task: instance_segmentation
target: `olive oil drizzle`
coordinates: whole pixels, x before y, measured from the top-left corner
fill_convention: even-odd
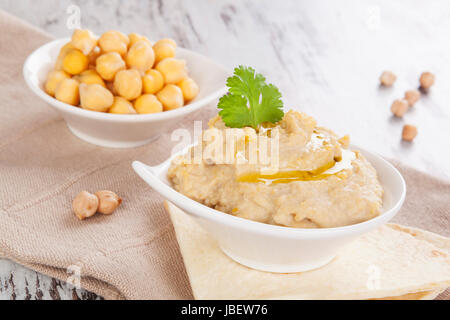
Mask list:
[[[256,183],[261,182],[268,184],[285,183],[296,181],[308,181],[321,180],[336,174],[342,170],[351,168],[351,161],[355,159],[355,155],[354,152],[347,150],[343,150],[343,159],[337,162],[333,161],[325,165],[314,170],[299,170],[281,171],[275,174],[270,174],[250,173],[241,175],[237,179],[238,182]]]
[[[303,170],[298,170],[284,171],[269,175],[265,174],[253,173],[245,174],[238,177],[237,182],[249,182],[253,183],[260,182],[283,183],[286,183],[294,181],[305,181],[318,180],[326,178],[330,174],[322,174],[326,171],[334,166],[336,162],[333,161],[321,167],[314,170],[309,171]]]

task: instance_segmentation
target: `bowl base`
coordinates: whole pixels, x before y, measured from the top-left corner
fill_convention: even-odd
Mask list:
[[[82,140],[92,144],[104,147],[113,148],[131,148],[141,146],[151,142],[155,140],[160,137],[160,134],[153,136],[148,139],[136,141],[125,141],[109,140],[96,137],[83,133],[67,124],[67,126],[72,133],[76,136]]]
[[[334,259],[336,255],[328,256],[324,257],[323,259],[317,260],[311,263],[284,264],[265,264],[261,263],[251,260],[239,257],[220,247],[223,252],[230,258],[236,262],[252,269],[260,271],[276,273],[295,273],[308,271],[312,270],[317,269],[326,265]]]

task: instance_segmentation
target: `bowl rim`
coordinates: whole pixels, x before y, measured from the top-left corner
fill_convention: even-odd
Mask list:
[[[193,215],[202,219],[211,220],[232,227],[255,233],[273,236],[283,238],[293,238],[298,239],[303,237],[308,239],[330,237],[345,235],[359,234],[365,232],[385,223],[395,216],[403,204],[406,196],[406,184],[404,179],[400,172],[390,163],[378,154],[356,146],[350,145],[364,154],[369,154],[382,162],[400,182],[401,188],[401,194],[398,199],[394,199],[395,203],[390,209],[369,220],[354,224],[345,226],[326,228],[297,228],[268,224],[234,216],[206,206],[180,193],[162,181],[159,177],[162,171],[167,174],[168,166],[174,157],[182,153],[186,148],[176,153],[160,164],[155,166],[149,166],[139,161],[133,161],[132,166],[138,175],[157,192],[177,206],[185,210],[188,214]]]
[[[210,93],[200,100],[195,101],[177,109],[151,114],[116,114],[93,111],[70,105],[57,100],[46,93],[40,86],[33,83],[30,78],[29,71],[35,69],[30,67],[31,61],[36,54],[41,51],[46,51],[49,47],[53,47],[60,43],[70,42],[70,38],[59,38],[46,43],[33,51],[26,59],[23,66],[23,76],[28,87],[39,97],[59,110],[78,116],[86,118],[114,122],[128,123],[143,122],[153,122],[175,118],[189,114],[205,106],[222,95],[226,94],[227,89],[224,84],[220,89]],[[223,71],[224,75],[229,75],[230,73],[225,67],[209,58],[193,51],[178,46],[178,50],[208,61],[216,66]]]

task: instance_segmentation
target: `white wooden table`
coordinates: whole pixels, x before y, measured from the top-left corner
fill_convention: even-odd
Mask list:
[[[179,0],[141,1],[137,0],[119,1],[74,1],[48,0],[37,2],[30,0],[0,0],[0,8],[10,12],[45,30],[56,37],[67,36],[71,33],[66,26],[68,6],[75,4],[80,7],[82,27],[91,29],[98,33],[111,29],[143,33],[153,39],[172,37],[182,46],[200,52],[231,68],[239,64],[250,65],[263,74],[282,91],[285,107],[304,111],[316,117],[322,125],[327,126],[342,134],[350,134],[354,142],[376,151],[387,157],[398,159],[416,168],[450,180],[450,95],[448,88],[450,81],[450,2],[413,0],[396,1],[326,0],[306,1],[297,0],[235,1]],[[97,297],[84,291],[70,289],[66,284],[31,271],[9,261],[0,259],[0,299],[70,299],[75,298],[92,299]],[[396,98],[401,98],[405,90],[417,87],[419,75],[426,69],[436,74],[436,82],[429,95],[423,97],[402,120],[391,117],[390,104]],[[385,68],[397,73],[398,79],[393,88],[379,88],[378,76]],[[402,125],[409,122],[418,126],[419,134],[413,143],[401,142]]]

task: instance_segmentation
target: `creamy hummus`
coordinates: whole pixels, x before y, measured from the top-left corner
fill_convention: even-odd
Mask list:
[[[298,228],[320,228],[344,226],[366,221],[379,215],[382,204],[383,191],[374,168],[358,151],[348,149],[349,140],[348,135],[339,139],[333,131],[318,126],[313,118],[303,113],[288,111],[280,122],[274,125],[264,126],[257,131],[252,128],[231,129],[238,133],[238,140],[232,154],[236,161],[224,163],[216,154],[202,154],[201,161],[192,161],[196,150],[201,147],[204,152],[217,140],[205,139],[184,156],[180,156],[174,160],[168,172],[168,177],[175,189],[185,195],[203,204],[232,215],[265,223]],[[277,170],[267,170],[267,165],[250,161],[250,143],[264,136],[270,141],[277,139]],[[203,132],[203,137],[219,133],[224,133],[227,129],[218,116],[210,121],[209,128]],[[273,144],[269,144],[269,153],[275,148]],[[225,140],[223,149],[227,148]]]

